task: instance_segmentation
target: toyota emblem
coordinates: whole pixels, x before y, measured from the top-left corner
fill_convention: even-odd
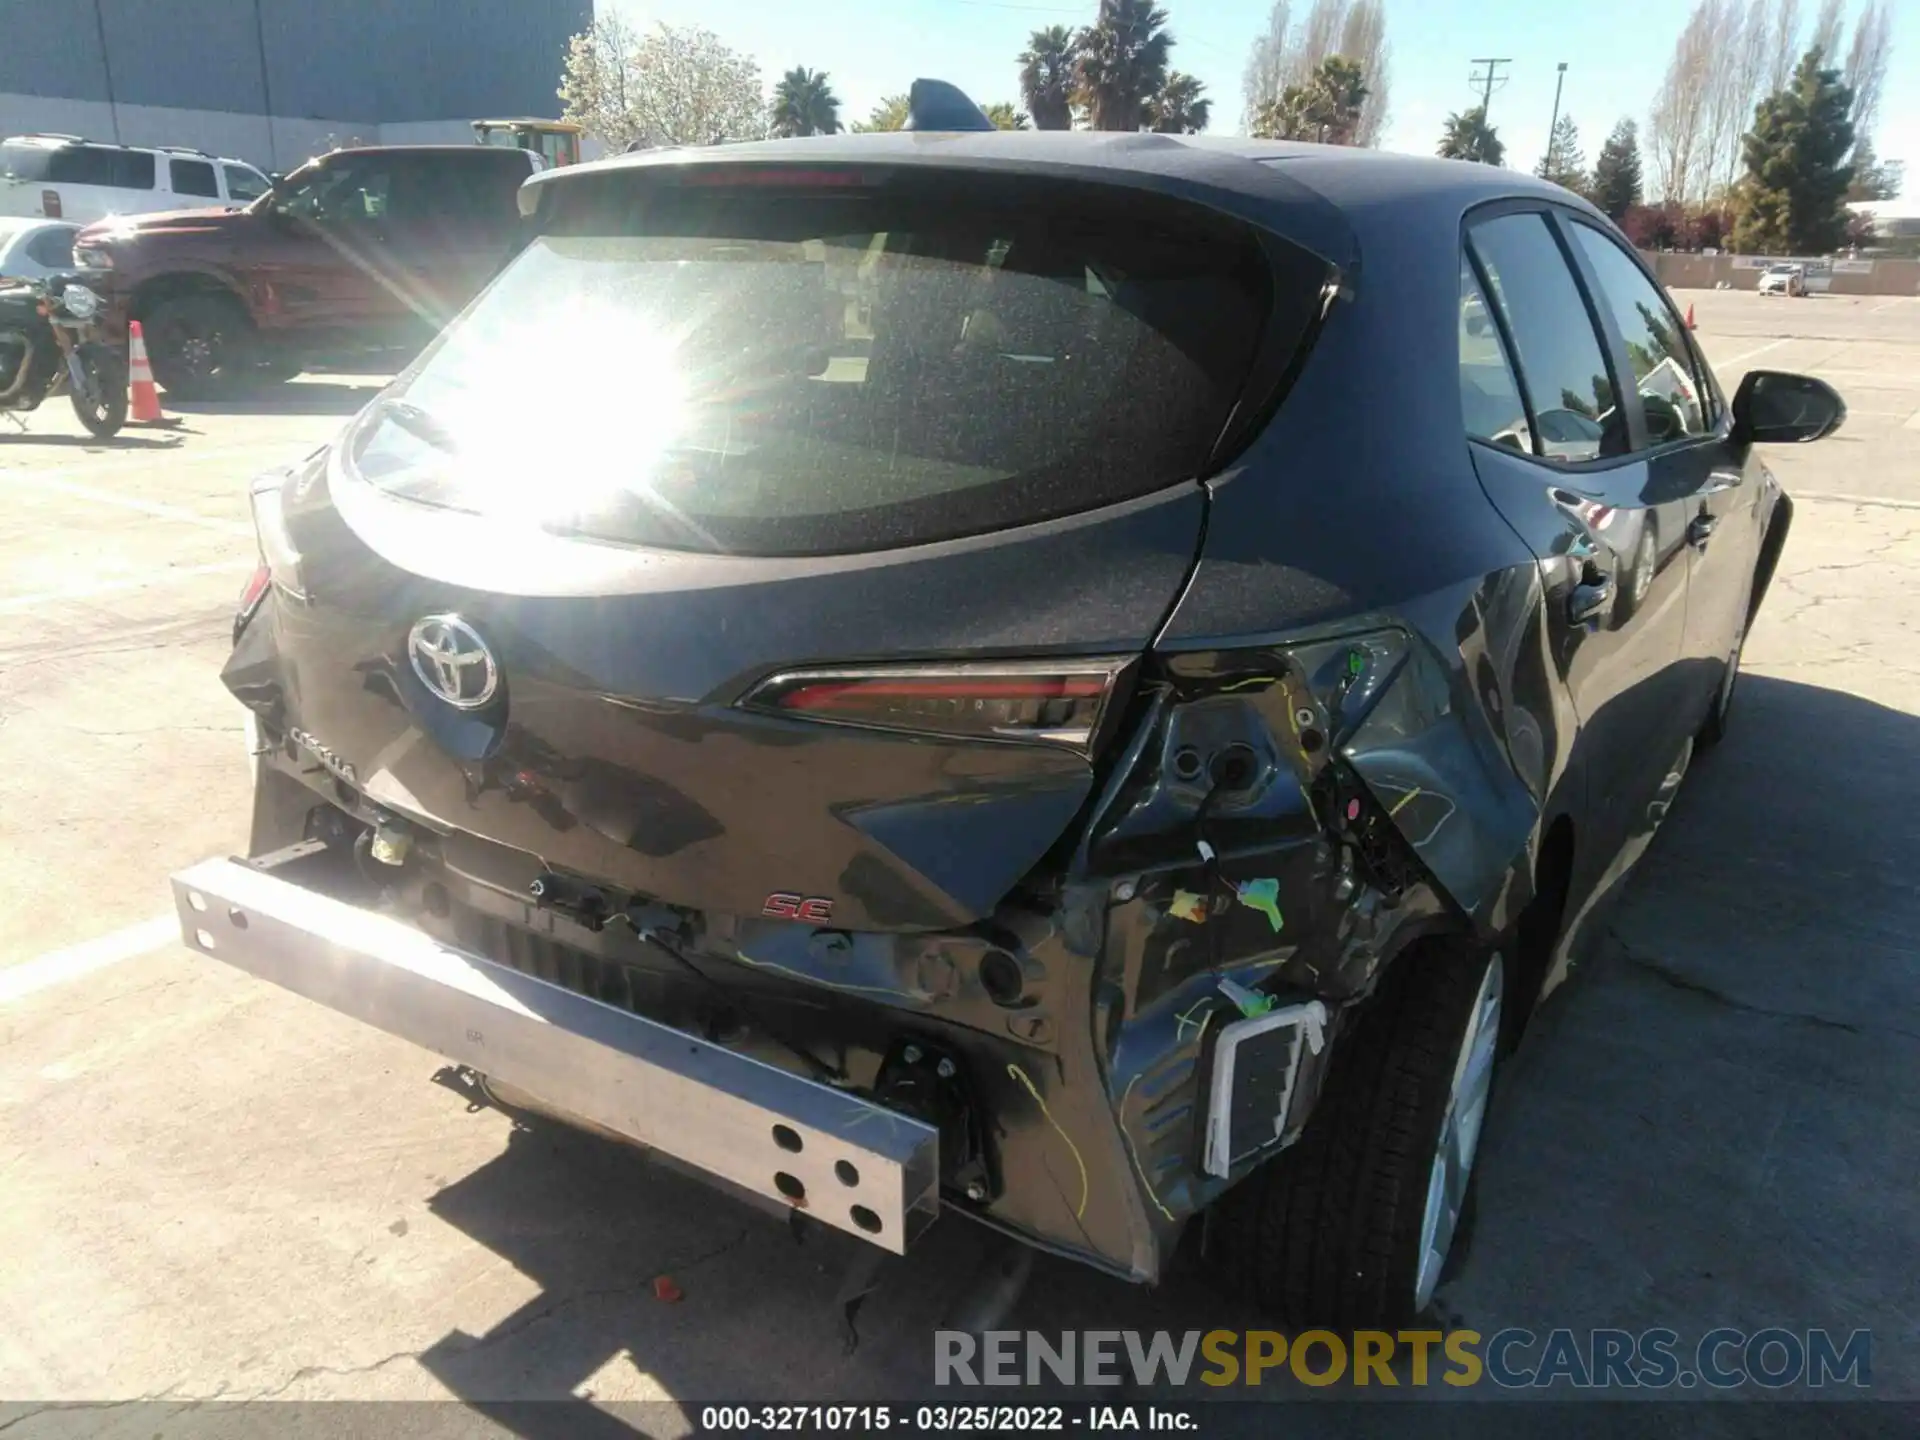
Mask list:
[[[431,693],[458,709],[471,710],[485,706],[495,695],[499,681],[499,670],[493,653],[472,626],[456,615],[445,614],[426,617],[415,624],[409,636],[408,649],[413,671]]]

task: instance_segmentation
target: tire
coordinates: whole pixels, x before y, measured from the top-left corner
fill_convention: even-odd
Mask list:
[[[255,371],[252,325],[240,303],[229,296],[202,292],[164,301],[145,320],[143,328],[156,383],[171,394],[182,399],[218,399],[238,392]]]
[[[71,391],[69,398],[76,415],[87,430],[97,438],[109,438],[118,433],[126,421],[129,407],[128,378],[125,366],[117,351],[103,345],[89,344],[81,351],[81,357],[99,397],[98,403],[91,402],[80,393]]]
[[[253,375],[257,383],[271,385],[286,383],[304,372],[304,364],[300,358],[285,353],[271,354],[257,355]]]
[[[1210,1260],[1231,1288],[1290,1327],[1328,1327],[1338,1332],[1403,1325],[1428,1306],[1464,1211],[1499,1047],[1506,969],[1498,954],[1464,940],[1449,938],[1424,943],[1395,961],[1381,988],[1342,1040],[1317,1107],[1300,1141],[1222,1197],[1209,1238]],[[1455,1080],[1470,1064],[1481,1083],[1476,1096],[1455,1107]],[[1463,1141],[1465,1166],[1454,1170],[1443,1163],[1442,1139],[1456,1136]],[[1428,1226],[1434,1183],[1456,1177],[1432,1215],[1445,1225]]]

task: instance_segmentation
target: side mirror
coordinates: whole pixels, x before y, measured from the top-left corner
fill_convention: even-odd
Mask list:
[[[1734,439],[1746,443],[1806,443],[1824,438],[1840,428],[1846,417],[1846,403],[1834,388],[1817,378],[1784,372],[1758,370],[1746,374],[1731,404]]]

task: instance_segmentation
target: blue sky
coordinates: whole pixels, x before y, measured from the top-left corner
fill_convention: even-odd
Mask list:
[[[1691,7],[1687,0],[1612,0],[1606,5],[1570,8],[1537,0],[1386,0],[1392,72],[1387,148],[1431,154],[1447,114],[1476,103],[1468,78],[1472,56],[1510,56],[1506,84],[1494,93],[1490,115],[1508,146],[1508,164],[1529,169],[1537,163],[1551,118],[1557,61],[1569,63],[1562,109],[1577,119],[1589,163],[1614,121],[1628,115],[1642,122]],[[769,82],[794,64],[828,70],[846,120],[861,119],[884,94],[903,91],[917,75],[951,80],[981,103],[1018,99],[1016,58],[1031,30],[1051,24],[1084,25],[1096,11],[1094,0],[644,0],[598,0],[631,20],[703,25],[758,61]],[[1174,64],[1201,77],[1215,103],[1212,130],[1231,133],[1240,127],[1240,77],[1250,44],[1264,26],[1268,0],[1161,0],[1175,37]],[[1907,159],[1920,191],[1920,0],[1895,0],[1893,59],[1877,131],[1880,156]],[[1295,14],[1305,12],[1309,0],[1295,0]]]

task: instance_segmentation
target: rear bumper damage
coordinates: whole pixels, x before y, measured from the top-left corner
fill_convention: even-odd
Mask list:
[[[1101,791],[1050,863],[975,922],[953,928],[872,930],[675,907],[615,880],[473,832],[471,814],[424,806],[380,764],[353,770],[282,713],[256,708],[254,861],[210,863],[177,878],[188,945],[473,1068],[505,1099],[638,1142],[768,1204],[797,1208],[896,1252],[944,1208],[1122,1278],[1159,1279],[1189,1221],[1304,1133],[1354,1010],[1400,950],[1436,928],[1502,929],[1515,901],[1509,852],[1524,860],[1535,812],[1453,705],[1414,702],[1452,689],[1395,631],[1172,659],[1159,693],[1142,701]],[[843,1159],[860,1178],[857,1198],[837,1169]]]
[[[436,941],[418,929],[242,862],[214,859],[172,877],[184,941],[198,951],[462,1064],[553,1109],[664,1154],[734,1186],[783,1204],[895,1253],[902,1253],[938,1212],[939,1133],[924,1122]]]

